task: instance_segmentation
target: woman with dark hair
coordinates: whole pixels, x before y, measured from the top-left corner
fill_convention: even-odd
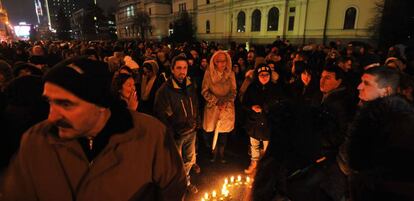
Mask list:
[[[117,72],[114,76],[113,78],[111,90],[115,97],[119,98],[122,102],[124,102],[126,107],[131,110],[136,111],[138,107],[138,102],[137,93],[135,87],[135,82],[132,76],[131,75]]]
[[[250,165],[244,172],[247,174],[251,174],[255,172],[258,161],[261,157],[261,153],[265,153],[268,145],[271,133],[271,127],[268,123],[269,112],[279,103],[281,98],[283,97],[280,88],[270,80],[272,71],[270,67],[264,64],[259,64],[255,70],[253,83],[247,88],[242,104],[244,110],[246,114],[246,122],[244,125],[247,133],[250,137],[251,161]],[[259,147],[262,142],[263,146],[262,152]]]
[[[301,72],[298,72],[300,77],[291,84],[291,90],[293,97],[297,98],[301,101],[306,104],[312,104],[313,101],[318,99],[318,97],[322,96],[322,95],[319,89],[319,78],[313,73],[309,67],[305,67]]]

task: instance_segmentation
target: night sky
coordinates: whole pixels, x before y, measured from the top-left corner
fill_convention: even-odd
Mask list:
[[[35,12],[34,4],[34,0],[1,0],[0,1],[2,1],[3,5],[8,11],[10,21],[14,24],[16,24],[19,22],[24,21],[32,24],[37,23],[37,20]],[[111,6],[115,7],[116,5],[116,1],[118,0],[97,0],[98,5],[99,5],[106,10]]]

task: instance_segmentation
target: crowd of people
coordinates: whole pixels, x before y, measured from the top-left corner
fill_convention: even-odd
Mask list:
[[[247,199],[256,201],[277,200],[359,201],[378,200],[414,200],[414,166],[408,161],[414,154],[414,48],[400,45],[393,46],[383,52],[367,44],[355,42],[350,43],[332,42],[325,46],[312,43],[296,47],[287,41],[278,39],[271,44],[247,46],[232,42],[228,47],[212,42],[172,44],[138,41],[94,42],[18,42],[10,44],[2,42],[0,48],[0,123],[2,132],[0,178],[2,199],[9,200],[159,200],[181,200],[185,192],[198,193],[197,186],[191,180],[192,169],[199,173],[201,167],[197,163],[197,146],[205,146],[210,155],[210,162],[227,163],[225,149],[229,135],[249,135],[249,144],[245,154],[250,156],[250,163],[244,172],[255,177],[252,190]]]

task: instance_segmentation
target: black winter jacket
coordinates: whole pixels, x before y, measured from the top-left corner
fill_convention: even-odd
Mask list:
[[[353,170],[351,176],[352,180],[351,187],[355,201],[386,200],[414,200],[414,165],[413,161],[414,151],[414,110],[412,106],[402,98],[397,96],[392,96],[365,103],[354,120],[349,130],[349,138],[345,146],[350,168]]]
[[[171,78],[161,86],[157,92],[155,97],[154,108],[154,112],[157,118],[159,118],[167,127],[170,133],[175,137],[188,134],[196,129],[199,121],[198,102],[197,94],[196,89],[188,76],[186,82],[186,88],[182,89],[175,80]]]

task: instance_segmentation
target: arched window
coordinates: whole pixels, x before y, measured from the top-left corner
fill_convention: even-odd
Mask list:
[[[270,9],[268,15],[268,25],[267,30],[270,31],[277,31],[278,29],[279,13],[279,12],[278,8],[274,7]]]
[[[252,17],[252,25],[251,30],[252,32],[259,31],[260,31],[261,23],[261,12],[257,9],[253,12]]]
[[[355,23],[356,19],[357,11],[354,7],[351,7],[347,9],[345,13],[344,28],[345,29],[354,29],[355,27]]]
[[[206,33],[210,33],[210,22],[208,19],[206,22]]]
[[[237,20],[237,32],[245,32],[245,13],[242,11],[238,13]]]

